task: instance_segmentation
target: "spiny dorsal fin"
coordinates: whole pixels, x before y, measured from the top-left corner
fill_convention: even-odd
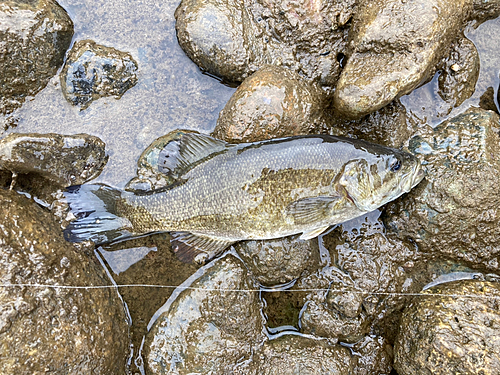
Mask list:
[[[158,171],[164,174],[171,175],[175,177],[188,169],[197,162],[212,154],[223,150],[229,145],[225,142],[209,136],[192,132],[187,132],[177,131],[178,135],[165,145],[165,147],[159,152],[158,159]]]
[[[285,210],[285,213],[293,218],[295,224],[307,224],[322,221],[331,215],[331,211],[336,205],[341,203],[344,198],[340,196],[328,196],[326,197],[318,197],[304,198],[293,202],[288,205]]]
[[[181,261],[187,263],[191,263],[194,261],[197,263],[202,264],[213,258],[221,253],[235,241],[230,241],[222,240],[206,236],[195,235],[188,232],[176,232],[171,233],[172,237],[171,242],[173,250]]]

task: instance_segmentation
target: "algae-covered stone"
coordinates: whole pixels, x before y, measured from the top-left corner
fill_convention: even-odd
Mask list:
[[[352,15],[354,0],[338,0],[321,3],[293,2],[289,1],[267,2],[256,0],[235,1],[231,0],[183,0],[176,11],[176,29],[180,45],[189,57],[203,70],[229,81],[240,82],[265,65],[270,64],[289,68],[328,88],[333,88],[341,69],[336,53],[344,49],[347,29],[346,25]]]
[[[448,57],[443,60],[440,65],[441,73],[438,79],[439,88],[438,95],[453,107],[457,107],[460,105],[474,93],[479,75],[480,62],[479,55],[474,44],[469,40],[465,38],[461,38],[452,45],[451,50]]]
[[[384,106],[399,97],[410,92],[434,74],[436,65],[442,57],[448,54],[450,44],[460,33],[472,10],[472,2],[468,0],[451,1],[443,0],[422,0],[412,1],[390,0],[366,0],[359,2],[358,11],[354,16],[349,36],[350,40],[347,63],[338,81],[334,97],[334,107],[340,113],[351,118],[359,118]]]
[[[331,345],[324,341],[299,336],[289,335],[283,336],[266,342],[260,350],[255,356],[255,360],[250,365],[250,373],[255,373],[261,375],[328,375],[343,375],[354,374],[353,370],[357,361],[356,357],[352,356],[348,349],[339,345]]]
[[[418,135],[410,140],[409,149],[420,158],[427,169],[426,179],[415,189],[405,197],[389,204],[386,213],[385,224],[402,239],[411,238],[416,242],[420,250],[430,255],[457,261],[464,261],[475,267],[486,268],[495,271],[499,271],[500,239],[500,158],[499,118],[496,113],[476,108],[472,108],[464,113],[433,128],[429,126],[421,128]]]
[[[0,72],[0,114],[8,114],[21,106],[27,96],[32,96],[44,88],[62,64],[65,53],[71,42],[73,34],[73,23],[64,9],[55,0],[7,0],[0,3]]]
[[[93,41],[89,40],[84,40],[75,43],[68,56],[60,77],[63,94],[70,103],[83,109],[87,108],[93,101],[103,97],[112,96],[117,99],[121,98],[123,94],[137,83],[137,63],[129,53],[122,52],[110,47],[99,45]]]
[[[145,360],[151,374],[184,373],[229,373],[245,362],[265,339],[263,331],[263,319],[260,312],[262,304],[259,300],[256,283],[249,277],[248,272],[241,262],[231,254],[214,262],[205,269],[205,273],[197,280],[190,285],[190,289],[182,291],[172,303],[164,307],[167,309],[160,315],[147,335],[145,345]]]
[[[299,277],[303,271],[309,264],[313,251],[318,252],[317,240],[301,240],[296,236],[279,239],[262,241],[246,241],[239,244],[236,249],[238,253],[259,283],[265,286],[273,286],[290,282]]]
[[[129,343],[127,322],[123,305],[115,289],[68,289],[43,286],[18,286],[0,288],[0,373],[7,375],[26,375],[46,373],[57,374],[124,374]],[[60,226],[50,214],[30,200],[14,192],[0,189],[0,284],[32,284],[70,286],[112,285],[98,262],[83,251],[78,251],[63,239]]]
[[[39,134],[31,133],[27,134],[17,133],[12,133],[0,140],[0,170],[2,169],[21,174],[34,173],[50,180],[61,186],[69,186],[83,183],[97,177],[102,171],[108,160],[105,150],[105,143],[97,137],[85,134],[71,135],[62,135],[50,133],[46,134]]]
[[[380,336],[368,335],[351,347],[356,354],[357,360],[355,370],[351,373],[356,375],[391,374],[393,359],[392,347],[386,339]]]
[[[400,293],[412,292],[411,283],[406,283],[413,265],[413,261],[419,259],[416,250],[392,234],[386,233],[380,220],[372,215],[346,223],[323,238],[324,245],[334,263],[300,280],[298,286],[305,289],[319,289],[307,296],[305,305],[301,313],[301,325],[303,333],[308,333],[334,340],[356,342],[368,333],[373,326],[383,324],[385,319],[394,311],[403,307],[406,299]]]
[[[324,108],[321,90],[316,86],[308,82],[292,71],[284,67],[265,66],[249,77],[241,84],[220,113],[213,136],[229,142],[252,142],[272,138],[307,134],[321,131],[324,121],[323,116]]]
[[[399,148],[406,144],[410,137],[414,135],[416,128],[416,124],[407,113],[406,109],[398,99],[377,111],[373,112],[366,116],[360,119],[348,119],[342,116],[335,116],[333,119],[333,128],[329,131],[339,135],[362,139],[394,148]]]
[[[491,375],[500,373],[500,313],[499,309],[500,287],[497,283],[473,281],[461,281],[437,286],[423,292],[405,309],[395,347],[395,367],[400,375],[415,375],[476,374]]]

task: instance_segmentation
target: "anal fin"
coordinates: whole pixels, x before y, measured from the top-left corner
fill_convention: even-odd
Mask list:
[[[221,240],[213,237],[196,235],[188,232],[175,232],[170,234],[173,236],[171,242],[173,251],[175,252],[179,260],[186,263],[190,263],[194,262],[202,264],[222,253],[229,246],[235,242],[232,241]]]

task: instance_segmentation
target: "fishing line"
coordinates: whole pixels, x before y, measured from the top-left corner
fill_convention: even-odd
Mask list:
[[[66,289],[71,289],[78,290],[85,289],[89,290],[98,289],[113,289],[138,287],[145,288],[162,288],[167,289],[190,290],[227,293],[228,292],[242,292],[246,293],[267,292],[303,292],[328,291],[338,293],[347,292],[362,295],[395,296],[409,296],[414,297],[433,296],[457,298],[472,298],[491,299],[493,300],[500,299],[500,296],[488,296],[473,294],[457,294],[435,293],[413,293],[391,292],[370,292],[356,291],[344,289],[320,288],[309,288],[291,289],[287,290],[270,288],[265,290],[261,289],[236,289],[230,288],[226,289],[168,285],[154,284],[127,284],[84,286],[58,285],[45,284],[15,283],[10,284],[0,284],[0,288],[20,287]]]

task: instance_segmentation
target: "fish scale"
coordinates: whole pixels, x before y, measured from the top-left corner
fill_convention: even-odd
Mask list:
[[[75,240],[91,239],[98,243],[154,232],[172,232],[178,251],[189,253],[188,259],[203,251],[211,258],[233,242],[249,239],[270,239],[301,233],[303,239],[315,237],[330,226],[357,217],[378,207],[408,191],[424,177],[418,159],[408,153],[359,140],[325,135],[299,136],[238,145],[229,144],[204,135],[177,131],[171,141],[165,145],[164,160],[157,161],[175,181],[169,188],[143,194],[118,191],[109,187],[96,185],[83,185],[66,196],[73,211],[81,216],[66,229],[67,239]],[[82,204],[83,196],[94,202]],[[97,222],[99,216],[103,216],[103,224]]]

